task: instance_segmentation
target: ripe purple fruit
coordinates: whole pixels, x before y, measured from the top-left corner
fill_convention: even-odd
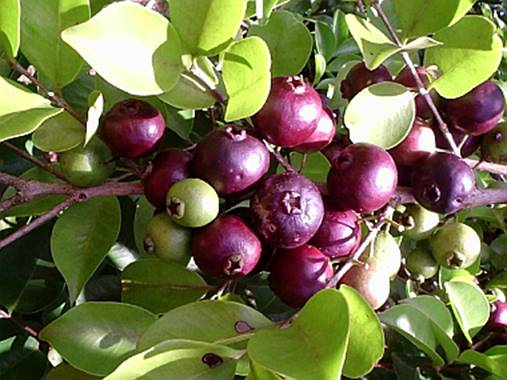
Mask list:
[[[461,208],[464,202],[475,188],[475,177],[473,171],[465,162],[455,155],[447,153],[434,153],[415,168],[412,183],[414,196],[419,203],[428,210],[444,214],[451,213]]]
[[[461,156],[464,158],[468,157],[474,153],[478,149],[481,144],[483,136],[477,136],[467,135],[461,131],[458,130],[449,125],[448,124],[448,128],[456,144],[460,145],[461,141],[462,141],[466,135],[467,139],[460,149]],[[435,134],[436,140],[436,144],[438,148],[443,149],[449,150],[451,148],[447,140],[444,135],[436,125],[433,128]]]
[[[324,288],[333,275],[333,270],[329,258],[313,246],[306,245],[297,248],[288,250],[281,250],[276,253],[271,264],[271,273],[269,277],[269,285],[274,292],[283,302],[292,307],[297,308],[302,307],[310,297],[320,290]]]
[[[162,116],[158,110],[148,103],[141,100],[133,99],[129,99],[118,103],[110,109],[105,116],[101,127],[99,131],[100,136],[109,147],[115,156],[129,158],[136,158],[150,154],[154,151],[164,135],[165,129],[165,122]]]
[[[291,77],[280,77],[272,79],[271,86],[271,90],[268,99],[262,108],[252,119],[255,127],[262,136],[270,143],[283,147],[294,147],[305,142],[315,130],[317,127],[317,123],[321,115],[322,105],[320,95],[308,84],[300,77],[293,76]]]
[[[389,151],[397,165],[411,166],[416,164],[428,156],[436,151],[436,146],[435,135],[432,128],[422,119],[416,118],[409,134],[399,145]]]
[[[192,176],[192,170],[191,165],[192,155],[188,152],[177,149],[168,149],[168,150],[158,153],[152,163],[150,172],[144,177],[143,181],[144,191],[147,198],[156,208],[163,209],[166,205],[166,196],[169,189],[172,185],[179,181]]]
[[[259,233],[273,246],[281,248],[295,248],[308,242],[317,231],[323,219],[324,209],[322,198],[316,185],[303,176],[296,173],[284,173],[271,176],[262,182],[251,199],[252,220]]]
[[[392,76],[388,70],[384,65],[380,65],[376,70],[369,70],[364,63],[357,63],[349,72],[345,79],[341,84],[341,91],[342,95],[345,99],[350,100],[358,93],[365,88],[373,84],[392,80]]]
[[[246,190],[260,180],[269,169],[270,157],[269,152],[261,141],[247,134],[245,130],[233,125],[229,125],[220,130],[213,131],[198,144],[194,155],[193,166],[196,175],[211,184],[220,196],[230,196]]]
[[[407,66],[398,74],[394,81],[417,91],[418,87],[416,81],[409,68]],[[423,96],[418,95],[415,97],[416,109],[416,115],[422,118],[428,118],[432,116],[432,112],[426,102]],[[426,88],[428,87],[429,83],[429,73],[425,67],[420,66],[415,68],[418,75],[421,80]],[[438,104],[440,98],[439,97],[437,92],[433,88],[429,93],[434,103]]]
[[[351,209],[357,212],[373,212],[384,206],[392,196],[397,186],[397,170],[393,158],[383,149],[372,144],[361,143],[348,146],[334,160],[327,178],[327,184],[330,197],[343,210]]]
[[[497,301],[492,304],[492,308],[488,324],[489,329],[495,331],[502,332],[506,331],[507,327],[507,303],[501,302],[502,301]]]
[[[205,273],[213,277],[228,278],[235,278],[242,277],[248,274],[256,267],[261,255],[261,243],[255,234],[241,218],[233,215],[226,215],[218,218],[211,224],[197,231],[193,239],[192,246],[192,252],[197,266]]]
[[[505,104],[505,99],[502,91],[493,81],[486,81],[479,85],[463,96],[456,99],[445,100],[443,104],[443,110],[447,118],[454,127],[466,133],[473,135],[480,135],[488,132],[493,129],[503,116]]]
[[[309,243],[320,249],[323,254],[332,258],[338,257],[342,258],[350,255],[356,250],[361,240],[361,229],[359,224],[357,215],[351,210],[342,212],[327,209],[325,213],[324,219],[319,229]]]
[[[332,111],[327,108],[323,108],[321,115],[317,124],[317,128],[304,143],[295,147],[295,150],[302,153],[319,151],[329,145],[333,139],[335,135],[336,131],[336,122]]]

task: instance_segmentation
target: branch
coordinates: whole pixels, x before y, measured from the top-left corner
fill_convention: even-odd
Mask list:
[[[507,175],[507,166],[493,163],[484,161],[479,161],[471,159],[464,159],[464,160],[472,169],[481,171],[485,171],[493,174],[502,175]]]
[[[434,116],[439,128],[442,132],[447,140],[454,154],[461,157],[460,151],[446,124],[443,119],[424,84],[417,73],[415,66],[407,52],[400,52],[403,60],[409,69],[417,85],[420,94],[425,100],[427,104]],[[400,48],[404,47],[397,35],[386,15],[377,1],[373,1],[372,4],[386,27],[395,44]]]

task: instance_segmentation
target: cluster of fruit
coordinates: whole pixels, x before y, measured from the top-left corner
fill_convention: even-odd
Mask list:
[[[446,148],[447,142],[430,123],[431,113],[424,99],[416,97],[417,118],[411,131],[403,142],[390,151],[365,143],[337,143],[336,120],[320,95],[300,77],[279,77],[273,79],[268,100],[260,111],[252,117],[253,126],[228,125],[213,130],[192,149],[169,149],[156,154],[143,179],[146,198],[159,210],[148,225],[144,248],[162,258],[186,264],[192,255],[200,270],[210,276],[231,280],[267,269],[270,273],[269,284],[282,301],[293,307],[300,307],[317,291],[327,286],[334,273],[333,265],[349,258],[361,243],[360,215],[375,212],[387,205],[399,184],[410,187],[420,205],[408,206],[402,217],[406,226],[405,236],[421,243],[407,256],[407,267],[413,274],[427,278],[434,276],[439,265],[455,268],[466,268],[478,259],[481,246],[479,237],[472,228],[460,223],[447,223],[434,234],[440,220],[439,215],[457,211],[475,189],[475,174],[462,159],[450,153],[436,152],[437,147]],[[62,154],[61,163],[65,175],[78,186],[90,186],[102,182],[114,169],[114,157],[134,159],[154,153],[164,135],[165,123],[159,111],[142,100],[131,99],[116,104],[105,116],[97,137],[84,147]],[[468,138],[462,146],[463,156],[476,150],[484,134],[482,149],[489,160],[505,161],[504,124],[496,126],[503,115],[504,99],[502,92],[493,82],[487,81],[459,99],[445,100],[431,93],[448,121],[456,138],[466,134]],[[364,265],[354,265],[340,281],[357,289],[375,310],[383,305],[389,296],[389,281],[400,270],[401,254],[397,242],[387,231],[381,231],[360,259]],[[294,170],[276,174],[270,159],[272,144],[288,151],[309,152],[322,151],[332,164],[325,184],[316,184]],[[393,80],[385,66],[370,72],[363,64],[357,64],[342,83],[343,96],[350,100],[361,90],[374,83]],[[249,200],[249,207],[221,208],[220,198],[227,200]],[[415,80],[405,68],[395,80],[410,88],[415,87]],[[427,84],[430,76],[424,68],[417,68],[420,78]],[[434,233],[430,243],[426,239]]]

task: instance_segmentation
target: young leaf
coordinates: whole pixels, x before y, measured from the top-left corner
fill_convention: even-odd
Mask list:
[[[178,34],[166,18],[138,4],[127,1],[110,4],[87,22],[66,29],[62,34],[63,40],[73,47],[97,72],[100,76],[113,85],[124,91],[134,95],[158,95],[171,89],[177,82],[180,74],[184,69],[181,59],[181,46]]]
[[[88,115],[86,125],[86,129],[85,146],[90,141],[95,134],[99,126],[100,118],[103,112],[104,108],[104,97],[100,91],[93,91],[89,97],[89,102],[90,106],[88,110]]]
[[[65,363],[63,363],[50,370],[49,374],[43,380],[70,380],[68,379],[77,380],[98,380],[101,378],[86,373],[79,370]]]
[[[437,66],[442,75],[431,84],[439,94],[446,98],[456,98],[465,94],[481,83],[490,78],[497,69],[502,58],[502,51],[503,43],[501,39],[496,33],[496,27],[489,19],[479,16],[466,16],[456,24],[433,35],[435,40],[442,42],[441,46],[434,47],[427,50],[424,63],[426,67],[433,65]]]
[[[61,317],[51,323],[40,332],[40,338],[49,343],[72,365],[77,368],[93,375],[104,376],[111,372],[124,360],[129,356],[135,348],[139,337],[156,319],[155,315],[145,310],[135,306],[125,304],[109,302],[87,302],[79,305],[67,312]]]
[[[51,106],[50,101],[37,94],[30,91],[26,88],[19,84],[10,80],[0,77],[0,142],[16,137],[23,136],[31,133],[41,125],[46,120],[60,113],[64,109],[55,108]]]
[[[61,32],[66,28],[90,19],[90,11],[89,0],[52,0],[48,1],[30,0],[21,0],[22,10],[22,29],[21,50],[31,63],[53,83],[57,90],[76,79],[82,68],[84,63],[80,56],[61,39]]]
[[[344,117],[344,124],[349,129],[351,140],[355,143],[363,142],[377,145],[386,149],[390,149],[400,143],[409,133],[415,118],[415,105],[413,93],[402,85],[392,82],[382,82],[367,87],[354,97],[346,109]]]
[[[67,112],[63,112],[47,120],[33,133],[32,140],[35,147],[44,152],[63,152],[76,147],[82,144],[84,140],[85,131],[83,125],[68,113]]]
[[[271,60],[269,50],[265,42],[261,38],[253,36],[239,41],[232,44],[225,53],[223,68],[223,77],[229,98],[225,115],[225,121],[230,122],[251,116],[257,112],[264,104],[269,94],[270,86],[270,72]]]
[[[75,300],[86,283],[98,267],[118,237],[121,221],[121,212],[118,200],[114,197],[96,197],[85,202],[71,207],[65,211],[55,224],[51,237],[51,248],[52,256],[57,267],[65,279],[68,286],[71,300]]]
[[[313,83],[314,86],[318,84],[325,73],[326,71],[326,58],[320,54],[316,53],[314,56],[315,66],[315,75]]]
[[[334,289],[320,291],[309,300],[289,327],[283,329],[278,326],[259,331],[250,339],[247,350],[251,359],[266,368],[289,377],[301,380],[335,380],[341,378],[345,357],[350,328],[349,323],[349,311],[345,297]]]
[[[232,2],[229,0],[170,0],[171,19],[177,32],[181,38],[185,51],[195,56],[200,55],[208,56],[215,55],[224,50],[232,41],[238,31],[246,11],[246,0],[235,0]]]
[[[311,34],[308,29],[293,13],[286,11],[279,11],[272,14],[267,23],[263,26],[253,25],[249,32],[249,36],[259,36],[266,42],[269,48],[272,60],[272,77],[295,75],[300,73],[307,63],[312,51],[313,41]]]
[[[0,23],[0,49],[4,50],[9,58],[13,58],[17,55],[20,45],[20,27],[21,21],[20,0],[4,0],[1,2]]]
[[[207,93],[205,87],[196,81],[190,76],[184,73],[182,73],[175,86],[169,91],[159,96],[162,101],[174,107],[182,109],[201,109],[208,108],[214,105],[216,101],[214,97]]]

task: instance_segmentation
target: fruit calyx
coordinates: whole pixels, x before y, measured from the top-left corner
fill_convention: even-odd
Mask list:
[[[231,125],[230,125],[226,127],[225,126],[224,131],[227,137],[234,141],[242,141],[246,139],[247,135],[246,131],[237,126]]]
[[[167,205],[167,211],[169,215],[174,217],[178,219],[182,218],[184,216],[185,208],[184,202],[180,200],[180,199],[176,197],[171,197]]]
[[[297,192],[293,191],[286,191],[282,199],[282,203],[285,211],[288,215],[301,214],[302,210],[301,199],[301,194]]]
[[[244,266],[244,262],[240,253],[237,253],[230,256],[225,260],[224,267],[224,274],[228,276],[233,276],[238,274],[242,272]]]

